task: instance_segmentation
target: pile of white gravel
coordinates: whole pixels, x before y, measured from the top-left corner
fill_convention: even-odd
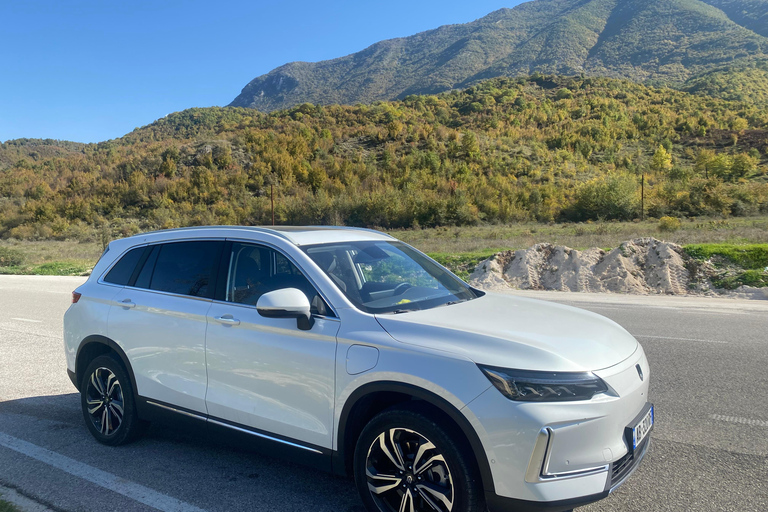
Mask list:
[[[538,244],[528,249],[498,253],[477,265],[470,277],[470,282],[473,286],[490,291],[502,291],[512,288],[521,289],[608,293],[687,295],[722,295],[723,291],[713,290],[707,279],[696,278],[702,270],[702,264],[687,257],[679,245],[650,238],[641,238],[622,243],[619,247],[608,252],[598,248],[579,251],[563,246],[555,246],[551,244]],[[728,295],[744,298],[767,298],[763,290],[743,287]]]

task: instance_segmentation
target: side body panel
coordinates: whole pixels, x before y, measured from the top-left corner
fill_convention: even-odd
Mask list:
[[[83,294],[78,302],[71,305],[64,315],[64,337],[67,368],[72,372],[76,372],[76,357],[82,341],[89,336],[98,335],[107,336],[108,326],[108,318],[113,298],[120,292],[120,288],[100,285],[95,282],[95,277],[87,281],[76,290]]]
[[[131,288],[122,288],[114,299],[109,319],[108,336],[120,346],[129,358],[134,371],[138,395],[196,411],[205,413],[205,396],[207,381],[205,350],[206,315],[211,305],[211,300],[180,296]]]
[[[227,303],[214,302],[209,312],[207,342],[208,386],[206,401],[209,415],[325,448],[330,448],[333,430],[334,387],[336,352],[336,335],[340,323],[334,319],[317,318],[311,331],[298,330],[296,318],[263,318],[254,307]]]

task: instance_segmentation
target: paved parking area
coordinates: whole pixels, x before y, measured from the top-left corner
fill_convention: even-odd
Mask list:
[[[79,399],[66,374],[60,319],[69,304],[70,293],[83,278],[0,276],[0,485],[15,489],[55,510],[70,511],[150,510],[199,511],[255,510],[260,511],[363,511],[352,482],[271,458],[245,452],[162,426],[153,426],[145,438],[128,446],[108,449],[95,442],[86,431],[79,407]],[[652,365],[651,397],[657,408],[652,448],[643,465],[625,485],[607,499],[579,511],[735,511],[762,512],[768,510],[768,310],[768,302],[709,299],[546,293],[532,292],[525,295],[572,304],[608,316],[624,326],[642,342]]]

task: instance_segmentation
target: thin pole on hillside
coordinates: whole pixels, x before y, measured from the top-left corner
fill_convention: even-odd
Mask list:
[[[644,173],[642,173],[641,176],[641,221],[645,220],[644,219]]]
[[[275,224],[274,203],[274,185],[270,183],[271,197],[271,206],[272,226],[276,225]]]

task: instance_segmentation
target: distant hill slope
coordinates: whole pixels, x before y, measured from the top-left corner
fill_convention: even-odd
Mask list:
[[[460,91],[357,106],[306,105],[268,114],[245,108],[203,108],[174,113],[117,139],[84,146],[69,156],[32,157],[31,153],[0,173],[0,238],[90,240],[162,228],[202,224],[263,224],[271,222],[271,184],[274,188],[275,219],[282,225],[337,224],[394,228],[515,222],[529,219],[577,221],[638,218],[640,211],[640,174],[645,175],[644,214],[652,217],[768,214],[768,111],[749,104],[702,97],[680,91],[602,77],[536,76],[492,79]]]
[[[4,143],[0,143],[0,171],[16,165],[19,161],[24,160],[35,161],[52,158],[69,156],[82,151],[86,144],[48,139],[26,139],[21,139],[9,140]]]
[[[287,64],[251,81],[230,105],[270,111],[307,102],[321,104],[355,104],[406,97],[411,94],[430,94],[463,87],[483,79],[501,76],[527,75],[533,72],[607,76],[659,83],[680,84],[690,77],[743,58],[768,54],[768,0],[535,0],[510,9],[503,9],[470,23],[442,27],[408,37],[379,42],[360,52],[341,58],[316,63],[296,62]]]
[[[695,76],[688,80],[680,89],[696,94],[716,97],[734,101],[743,101],[768,109],[768,60],[759,60],[757,61],[742,61]]]
[[[768,37],[768,2],[764,0],[702,0],[706,3],[720,9],[732,20],[738,24],[755,32],[763,36]]]

